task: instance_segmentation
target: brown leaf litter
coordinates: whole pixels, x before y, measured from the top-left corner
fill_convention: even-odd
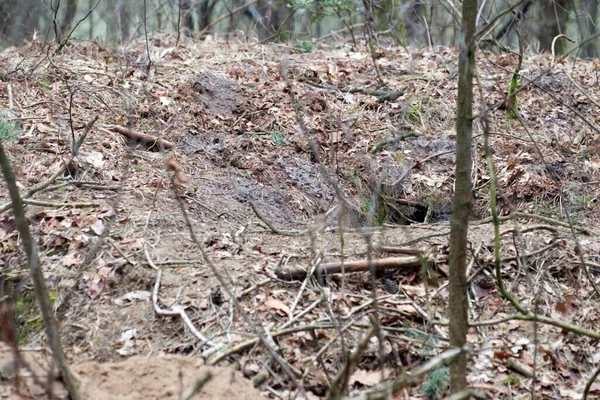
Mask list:
[[[30,198],[62,207],[29,204],[26,209],[38,242],[45,275],[57,302],[71,292],[68,304],[59,304],[63,344],[76,373],[105,398],[151,398],[153,389],[166,398],[179,394],[177,372],[182,368],[184,390],[209,367],[195,366],[200,356],[223,365],[233,363],[248,378],[257,378],[268,365],[270,371],[260,389],[264,397],[284,396],[294,390],[293,383],[256,341],[256,333],[234,308],[192,242],[175,196],[183,198],[192,226],[253,323],[269,331],[283,359],[302,377],[307,398],[325,397],[328,382],[342,366],[345,349],[352,348],[370,326],[372,290],[380,297],[379,313],[387,335],[381,360],[377,343],[369,343],[349,377],[351,394],[376,383],[382,369],[394,375],[399,365],[408,370],[425,362],[446,347],[447,327],[431,325],[446,315],[447,240],[454,165],[455,49],[414,50],[386,49],[378,60],[390,98],[368,94],[376,85],[369,54],[340,46],[301,55],[280,47],[245,44],[225,46],[185,41],[176,49],[174,38],[166,36],[150,43],[157,57],[149,74],[100,43],[72,43],[51,64],[41,63],[47,52],[38,42],[0,52],[0,75],[11,85],[21,124],[21,138],[6,145],[23,192],[55,174],[70,155],[70,139],[95,117],[99,120],[82,145],[80,156],[49,186]],[[597,133],[571,110],[599,125],[597,62],[560,63],[536,85],[524,82],[518,103],[528,130],[496,109],[489,115],[503,224],[501,271],[512,293],[539,313],[597,330],[598,313],[589,279],[578,258],[582,255],[593,278],[600,268],[597,206],[600,150]],[[472,329],[468,337],[473,349],[469,373],[470,384],[500,399],[528,393],[532,384],[541,395],[579,396],[597,361],[595,341],[540,324],[535,337],[530,322],[511,321]],[[507,318],[516,311],[499,295],[493,283],[493,232],[489,221],[473,224],[470,235],[471,312],[474,321]],[[18,324],[21,343],[30,348],[45,343],[29,286],[19,284],[26,273],[11,213],[0,214],[0,275],[20,296]],[[307,136],[317,140],[318,155],[364,225],[369,218],[380,226],[368,229],[376,260],[394,257],[408,247],[434,261],[429,265],[385,270],[373,284],[366,273],[336,274],[344,262],[368,265],[367,242],[338,206],[335,192],[311,152]],[[478,67],[487,105],[503,102],[515,59],[481,52]],[[473,163],[474,219],[489,217],[489,174],[483,156],[483,139],[476,125]],[[156,301],[164,308],[183,309],[195,328],[224,348],[212,348],[197,339],[180,318],[166,318],[153,312],[153,292],[157,277],[145,253],[164,271]],[[214,397],[227,398],[229,391],[255,398],[257,391],[229,370],[215,370]],[[276,272],[291,269],[307,271],[321,263],[336,266],[335,272],[316,282],[282,282]],[[547,55],[526,58],[523,67],[532,78],[551,62]],[[577,230],[578,244],[560,216],[565,207],[584,232]],[[283,66],[299,104],[299,115],[281,73]],[[535,383],[514,366],[537,367]],[[127,47],[134,57],[146,53],[141,40]],[[278,230],[289,234],[277,235],[259,219],[250,204]],[[169,167],[180,187],[170,192]],[[411,397],[421,396],[419,386],[406,389]],[[181,357],[145,358],[157,354],[187,355]],[[0,87],[0,100],[8,100],[5,85]],[[0,187],[0,203],[8,201],[5,189]],[[381,194],[381,202],[372,203],[374,190]],[[518,211],[520,218],[512,220],[505,215]],[[95,205],[74,207],[84,201]],[[299,120],[310,130],[303,133]],[[1,390],[11,390],[6,380]]]

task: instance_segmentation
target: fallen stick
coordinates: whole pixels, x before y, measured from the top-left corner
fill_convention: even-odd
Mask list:
[[[100,205],[100,203],[88,202],[61,202],[63,203],[57,202],[44,201],[27,199],[22,199],[23,203],[28,205],[48,207],[54,207],[59,208],[66,207],[77,208],[96,207]]]
[[[369,262],[369,260],[338,262],[324,263],[319,265],[315,272],[318,275],[329,275],[343,272],[349,273],[369,271],[372,266],[376,273],[389,269],[400,268],[409,268],[420,267],[423,262],[435,263],[441,261],[429,258],[411,257],[389,257],[391,258],[374,259]],[[307,271],[300,268],[279,269],[275,273],[278,278],[284,280],[302,280],[306,278]]]
[[[418,255],[422,255],[424,251],[409,247],[394,246],[388,245],[386,246],[380,246],[375,249],[376,250],[383,252],[393,253],[398,254],[413,255],[417,256]]]
[[[173,143],[161,138],[156,137],[151,135],[136,131],[134,131],[131,129],[119,126],[108,126],[107,128],[123,135],[127,137],[132,140],[140,142],[152,146],[157,145],[162,147],[165,149],[171,149],[174,145]]]

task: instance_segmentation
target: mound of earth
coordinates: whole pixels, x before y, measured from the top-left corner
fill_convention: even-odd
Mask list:
[[[208,377],[208,382],[188,399],[217,400],[256,400],[263,399],[259,391],[252,387],[251,382],[232,369],[206,366],[188,357],[166,355],[151,358],[135,356],[120,362],[105,363],[89,362],[73,366],[71,370],[80,383],[80,398],[87,400],[159,400],[180,399],[182,395],[192,390],[197,380]],[[50,368],[50,356],[43,350],[22,350],[22,356],[28,367],[19,369],[20,384],[18,393],[14,385],[14,363],[11,350],[3,345],[0,349],[0,398],[15,398],[17,393],[35,398],[46,398],[45,386],[38,384],[46,382]],[[67,399],[67,393],[61,383],[57,382],[53,388],[53,399]],[[37,377],[38,383],[32,378],[32,373]]]

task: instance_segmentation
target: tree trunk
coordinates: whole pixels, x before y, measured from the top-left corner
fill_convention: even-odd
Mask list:
[[[540,5],[540,12],[538,24],[539,28],[539,35],[540,51],[552,52],[552,43],[555,37],[564,31],[566,24],[568,15],[565,9],[566,4],[566,0],[544,0]],[[555,43],[555,53],[557,56],[564,53],[565,43],[564,39],[557,39]],[[562,23],[563,29],[560,28]]]
[[[198,30],[201,31],[210,25],[212,11],[217,1],[202,0],[198,5],[198,13],[199,25]]]
[[[184,33],[189,36],[194,30],[194,23],[192,10],[192,6],[190,0],[184,0],[180,2],[180,9],[182,21],[181,22],[184,28]],[[206,0],[203,0],[203,4]]]
[[[36,1],[26,2],[20,2],[16,0],[0,0],[0,31],[3,40],[10,44],[22,45],[23,39],[33,36],[34,31],[39,31],[40,17],[42,15],[46,16],[48,14],[43,14],[40,8],[41,2]]]
[[[579,15],[578,19],[578,23],[580,30],[580,41],[581,43],[596,32],[596,24],[598,13],[598,0],[594,1],[583,1],[579,3],[582,9],[582,13],[577,12],[575,15]],[[598,55],[597,50],[597,40],[593,40],[587,42],[582,49],[582,57],[595,57]]]
[[[469,220],[472,204],[471,167],[473,79],[476,59],[475,36],[477,5],[477,0],[464,0],[462,10],[462,27],[459,39],[459,66],[456,132],[457,130],[456,147],[455,191],[453,202],[450,239],[449,314],[450,323],[449,332],[450,345],[456,348],[461,348],[465,345],[468,328],[468,318],[466,260],[468,242],[467,237]],[[467,358],[464,351],[450,367],[451,375],[451,387],[452,393],[457,393],[467,388]]]
[[[78,1],[76,0],[66,0],[66,9],[60,24],[59,35],[60,35],[58,39],[60,41],[69,35],[70,30],[73,28],[73,22],[77,11]]]
[[[126,44],[129,40],[131,26],[132,14],[132,10],[131,5],[129,1],[122,0],[118,0],[117,5],[117,14],[118,32],[119,36],[118,40],[120,44]]]

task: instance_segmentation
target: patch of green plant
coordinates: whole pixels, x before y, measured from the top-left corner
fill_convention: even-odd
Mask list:
[[[551,205],[542,203],[543,204],[538,203],[537,199],[536,199],[534,207],[534,214],[537,214],[543,216],[552,218],[556,218],[558,214],[556,210],[556,208]]]
[[[424,396],[428,399],[433,400],[442,398],[443,394],[448,391],[449,385],[449,381],[450,375],[448,367],[444,366],[431,371],[428,375],[428,378],[422,385],[421,389]]]
[[[388,215],[384,202],[380,200],[378,205],[376,211],[374,222],[375,226],[382,226],[386,221],[388,219]]]
[[[396,151],[395,153],[395,157],[397,162],[402,165],[404,165],[406,161],[406,159],[402,151]]]
[[[572,212],[569,214],[570,220],[572,225],[581,225],[583,221],[585,215],[579,212]]]
[[[410,327],[405,327],[405,331],[404,333],[407,337],[418,340],[425,342],[423,343],[427,343],[432,339],[430,338],[434,337],[418,329]]]
[[[426,197],[427,208],[427,212],[423,222],[428,223],[431,217],[435,211],[440,209],[441,204],[445,201],[443,193],[439,190],[431,189]]]
[[[143,168],[141,164],[139,163],[138,162],[135,166],[135,171],[138,172],[142,172],[143,170]]]
[[[297,43],[294,47],[295,50],[302,53],[306,53],[311,52],[315,49],[315,45],[311,42],[306,41],[302,41],[302,42]]]
[[[361,202],[361,207],[364,215],[367,216],[369,215],[371,208],[371,203],[370,199],[366,199]]]
[[[14,142],[18,140],[22,136],[22,132],[19,126],[15,121],[11,121],[6,119],[0,119],[0,140],[7,142]]]
[[[383,199],[379,198],[377,202],[375,202],[371,199],[365,200],[363,203],[363,209],[367,218],[371,217],[371,223],[375,226],[382,226],[386,221],[388,216],[385,205]]]
[[[569,199],[568,206],[570,221],[575,225],[581,224],[587,211],[593,203],[595,198],[593,195],[582,190],[580,185],[573,182],[571,182],[566,185],[566,192],[568,193]]]
[[[518,99],[516,93],[519,87],[519,83],[518,79],[519,73],[519,69],[517,68],[512,75],[510,84],[509,85],[509,89],[506,103],[508,115],[508,118],[512,120],[516,120],[518,115]]]
[[[29,331],[29,334],[34,333],[39,333],[43,331],[44,329],[44,321],[42,315],[35,317],[26,321],[25,324],[25,328],[28,333]]]
[[[347,177],[355,189],[360,189],[361,185],[360,178],[359,178],[357,173],[356,170],[352,169],[347,173]]]
[[[592,202],[593,202],[595,197],[590,194],[575,194],[571,196],[574,206],[578,209],[584,209],[589,207]]]
[[[520,384],[520,380],[518,377],[511,375],[510,375],[506,377],[505,382],[507,384],[511,386],[517,386]]]
[[[18,317],[18,316],[23,314],[28,311],[28,310],[31,306],[30,302],[26,301],[25,302],[25,298],[19,297],[15,303],[15,316]]]
[[[421,389],[424,396],[428,399],[441,399],[445,393],[449,390],[449,381],[450,377],[449,370],[445,365],[428,373],[427,380],[422,384]],[[408,328],[405,333],[406,336],[422,341],[424,345],[419,351],[419,355],[424,358],[426,358],[437,355],[433,347],[439,343],[439,337],[432,335],[414,328]]]
[[[49,291],[48,296],[50,301],[52,305],[54,305],[58,299],[58,296],[56,292],[54,291]]]
[[[59,255],[63,255],[67,254],[68,250],[68,243],[64,240],[62,244],[60,244],[54,243],[46,249],[45,255],[50,256]]]
[[[36,305],[34,294],[26,294],[28,295],[19,296],[15,302],[15,315],[16,331],[19,345],[24,345],[27,339],[30,335],[39,333],[44,330],[44,322],[42,317],[38,312]]]
[[[55,81],[55,80],[52,76],[48,75],[45,75],[39,79],[38,83],[44,88],[48,90],[52,90],[52,86]]]
[[[410,107],[407,113],[407,117],[409,122],[416,125],[421,125],[422,120],[421,115],[421,102],[417,100],[414,100],[410,105]]]
[[[272,142],[278,147],[282,145],[290,145],[291,143],[285,139],[279,131],[271,131],[270,135],[271,137]]]

